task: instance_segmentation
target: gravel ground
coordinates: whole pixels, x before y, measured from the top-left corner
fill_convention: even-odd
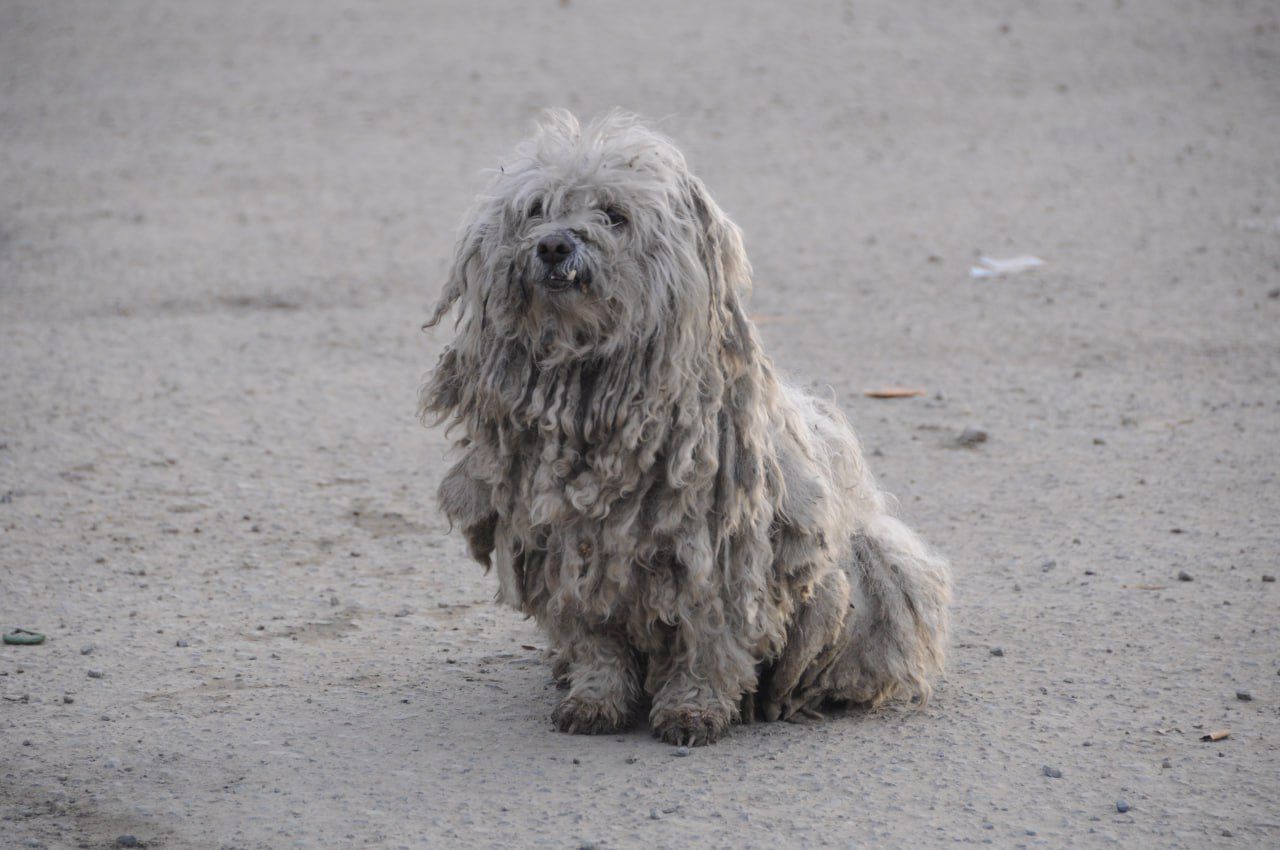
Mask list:
[[[5,2],[0,18],[0,626],[45,632],[44,645],[0,647],[0,845],[7,847],[273,848],[306,847],[1078,846],[1259,847],[1280,844],[1280,586],[1262,578],[1280,572],[1280,10],[1273,2],[1171,0],[782,3],[459,2],[434,4]],[[415,388],[444,340],[417,330],[442,279],[458,220],[483,178],[547,104],[590,114],[619,104],[658,120],[744,230],[757,275],[753,307],[768,349],[785,372],[835,393],[907,518],[955,561],[953,661],[929,708],[844,714],[813,725],[755,725],[681,759],[642,729],[611,738],[554,734],[547,718],[557,699],[532,625],[491,603],[493,589],[433,507],[446,440],[415,422]],[[1045,267],[1000,279],[969,278],[978,255],[1044,257]],[[927,387],[920,399],[870,400],[862,390],[887,383]]]

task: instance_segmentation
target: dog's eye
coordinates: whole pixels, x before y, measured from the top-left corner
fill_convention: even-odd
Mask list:
[[[624,226],[629,222],[624,214],[615,207],[611,207],[604,210],[611,227],[619,227]]]
[[[543,214],[543,206],[541,201],[534,201],[529,208],[527,215],[531,218],[540,218]]]

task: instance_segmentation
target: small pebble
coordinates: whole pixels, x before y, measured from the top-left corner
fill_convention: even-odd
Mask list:
[[[64,695],[62,699],[64,704],[70,704],[74,703],[74,698],[70,695]]]
[[[956,439],[956,444],[963,447],[972,447],[984,443],[988,441],[988,433],[980,429],[965,428]]]
[[[1225,828],[1221,830],[1221,835],[1224,837],[1233,837],[1233,832],[1230,830]]]
[[[1062,778],[1063,774],[1059,768],[1046,765],[1042,769],[1043,775],[1050,778]]]
[[[339,599],[336,595],[332,595],[329,599],[329,603],[331,607],[337,607],[340,603]],[[446,606],[440,606],[443,607],[448,607]]]
[[[184,639],[180,639],[176,641],[176,647],[180,648],[184,648],[189,647],[189,642]]]
[[[86,644],[80,648],[80,655],[88,655],[92,653],[95,648],[93,644]]]
[[[674,751],[673,755],[677,757],[687,757],[690,753],[690,748],[686,746],[678,746]]]
[[[1275,583],[1276,579],[1275,575],[1271,574],[1263,574],[1261,577],[1261,581],[1265,583]]]
[[[632,756],[626,758],[625,761],[626,764],[633,764],[637,763],[638,759],[637,757]]]
[[[128,847],[135,848],[144,846],[144,844],[134,835],[127,834],[119,836],[116,840],[116,845],[120,847]]]
[[[997,657],[1004,657],[1004,651],[1002,647],[997,646],[990,649],[990,655]]]
[[[649,816],[651,820],[660,820],[660,815],[656,807],[651,807]]]
[[[94,669],[88,669],[87,672],[87,677],[95,679],[100,679],[104,677],[104,673],[100,670]]]
[[[1041,564],[1042,572],[1048,572],[1054,569],[1057,564],[1056,560],[1048,560]]]
[[[412,608],[406,607],[401,607],[394,615],[394,617],[399,618],[410,616],[413,612]]]
[[[1236,698],[1240,701],[1252,701],[1253,698],[1250,692],[1243,690],[1236,690]]]
[[[1124,799],[1118,799],[1115,804],[1117,812],[1122,814],[1127,812],[1131,809],[1129,805]]]
[[[580,765],[581,763],[580,759],[576,757],[572,759],[572,764],[576,765]]]
[[[1192,582],[1194,579],[1188,572],[1184,571],[1180,571],[1177,575],[1177,580],[1184,582]]]
[[[1166,757],[1162,761],[1161,766],[1163,769],[1167,769],[1172,768],[1173,765],[1171,759]]]

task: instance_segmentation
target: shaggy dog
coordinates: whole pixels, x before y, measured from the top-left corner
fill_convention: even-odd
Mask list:
[[[498,599],[535,618],[548,639],[556,676],[568,690],[552,719],[565,732],[600,733],[623,729],[646,704],[653,733],[673,745],[713,743],[733,722],[814,715],[823,702],[875,704],[899,694],[928,699],[930,675],[941,667],[948,621],[949,568],[897,519],[866,468],[856,437],[837,408],[780,380],[743,308],[751,277],[739,230],[714,203],[671,141],[617,112],[582,128],[568,112],[551,112],[467,217],[446,284],[428,327],[456,308],[456,334],[421,391],[421,415],[459,431],[458,458],[439,487],[440,504],[479,562],[497,567]]]

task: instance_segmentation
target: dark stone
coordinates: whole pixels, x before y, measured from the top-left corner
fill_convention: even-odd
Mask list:
[[[972,447],[987,442],[989,437],[987,432],[978,429],[966,428],[958,436],[955,441],[958,446],[965,447]]]

